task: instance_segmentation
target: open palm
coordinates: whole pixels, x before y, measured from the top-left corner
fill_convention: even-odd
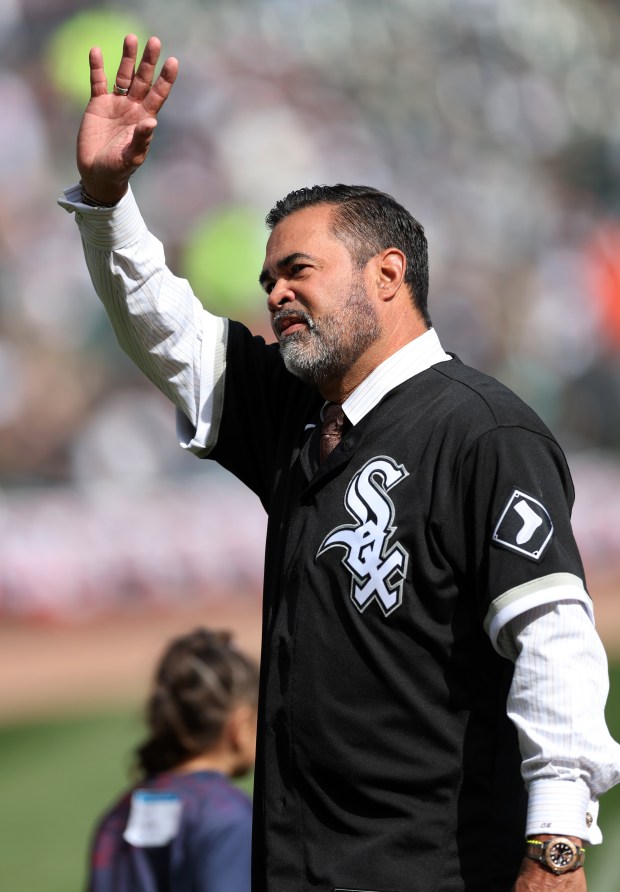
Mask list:
[[[169,94],[178,72],[178,62],[173,56],[166,60],[157,79],[152,81],[159,57],[161,45],[157,37],[151,37],[147,42],[139,66],[135,68],[138,44],[136,35],[128,35],[124,40],[122,57],[114,84],[127,95],[119,95],[115,92],[109,93],[102,54],[100,48],[92,48],[89,56],[91,87],[91,98],[88,104],[79,130],[77,144],[77,163],[84,189],[92,196],[104,202],[115,202],[125,193],[130,175],[144,162],[157,122],[157,115]]]

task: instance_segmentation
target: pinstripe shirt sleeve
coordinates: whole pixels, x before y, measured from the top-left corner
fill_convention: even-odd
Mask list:
[[[182,445],[202,456],[206,455],[215,443],[222,404],[227,321],[208,313],[193,293],[188,282],[173,275],[166,265],[162,244],[147,230],[131,191],[112,209],[92,208],[82,203],[80,187],[76,186],[66,190],[59,204],[74,215],[81,234],[85,257],[94,287],[105,308],[120,346],[152,382],[173,402],[177,409],[177,428]]]
[[[577,836],[592,844],[603,841],[597,823],[598,797],[620,781],[620,746],[612,739],[606,725],[604,711],[609,688],[607,657],[589,613],[585,609],[578,588],[575,599],[540,604],[512,617],[502,628],[497,641],[498,650],[516,664],[508,702],[508,713],[517,728],[523,760],[522,771],[529,795],[527,834],[556,833]]]

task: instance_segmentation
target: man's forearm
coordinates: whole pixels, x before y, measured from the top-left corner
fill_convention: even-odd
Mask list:
[[[94,210],[81,204],[80,190],[68,190],[63,206],[74,212],[81,232],[85,257],[94,287],[105,308],[120,346],[144,373],[178,408],[192,425],[196,426],[201,398],[200,381],[208,357],[203,356],[203,344],[212,333],[208,329],[217,325],[218,319],[206,313],[187,282],[174,276],[167,267],[161,243],[147,230],[130,192],[114,209]]]
[[[620,779],[620,747],[611,737],[605,723],[604,709],[608,684],[606,656],[589,617],[578,602],[567,602],[544,606],[512,621],[509,629],[516,658],[513,682],[508,703],[508,711],[518,730],[523,762],[523,775],[530,794],[527,830],[529,834],[551,833],[573,835],[590,843],[601,842],[601,834],[597,825],[598,797]]]

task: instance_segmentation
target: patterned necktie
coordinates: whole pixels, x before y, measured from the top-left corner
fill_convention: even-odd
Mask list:
[[[341,440],[345,418],[344,411],[340,405],[331,403],[326,409],[322,426],[319,447],[319,459],[322,463]]]

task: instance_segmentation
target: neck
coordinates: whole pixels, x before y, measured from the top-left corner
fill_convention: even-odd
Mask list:
[[[230,757],[225,753],[218,753],[214,752],[200,755],[187,760],[179,765],[174,770],[175,773],[191,773],[201,771],[215,771],[229,776],[233,774],[234,767],[231,763]]]
[[[395,325],[391,327],[389,336],[380,338],[374,343],[346,373],[339,378],[325,383],[320,389],[321,396],[327,401],[342,404],[365,379],[382,363],[409,343],[428,331],[426,324],[419,320],[416,326]]]

